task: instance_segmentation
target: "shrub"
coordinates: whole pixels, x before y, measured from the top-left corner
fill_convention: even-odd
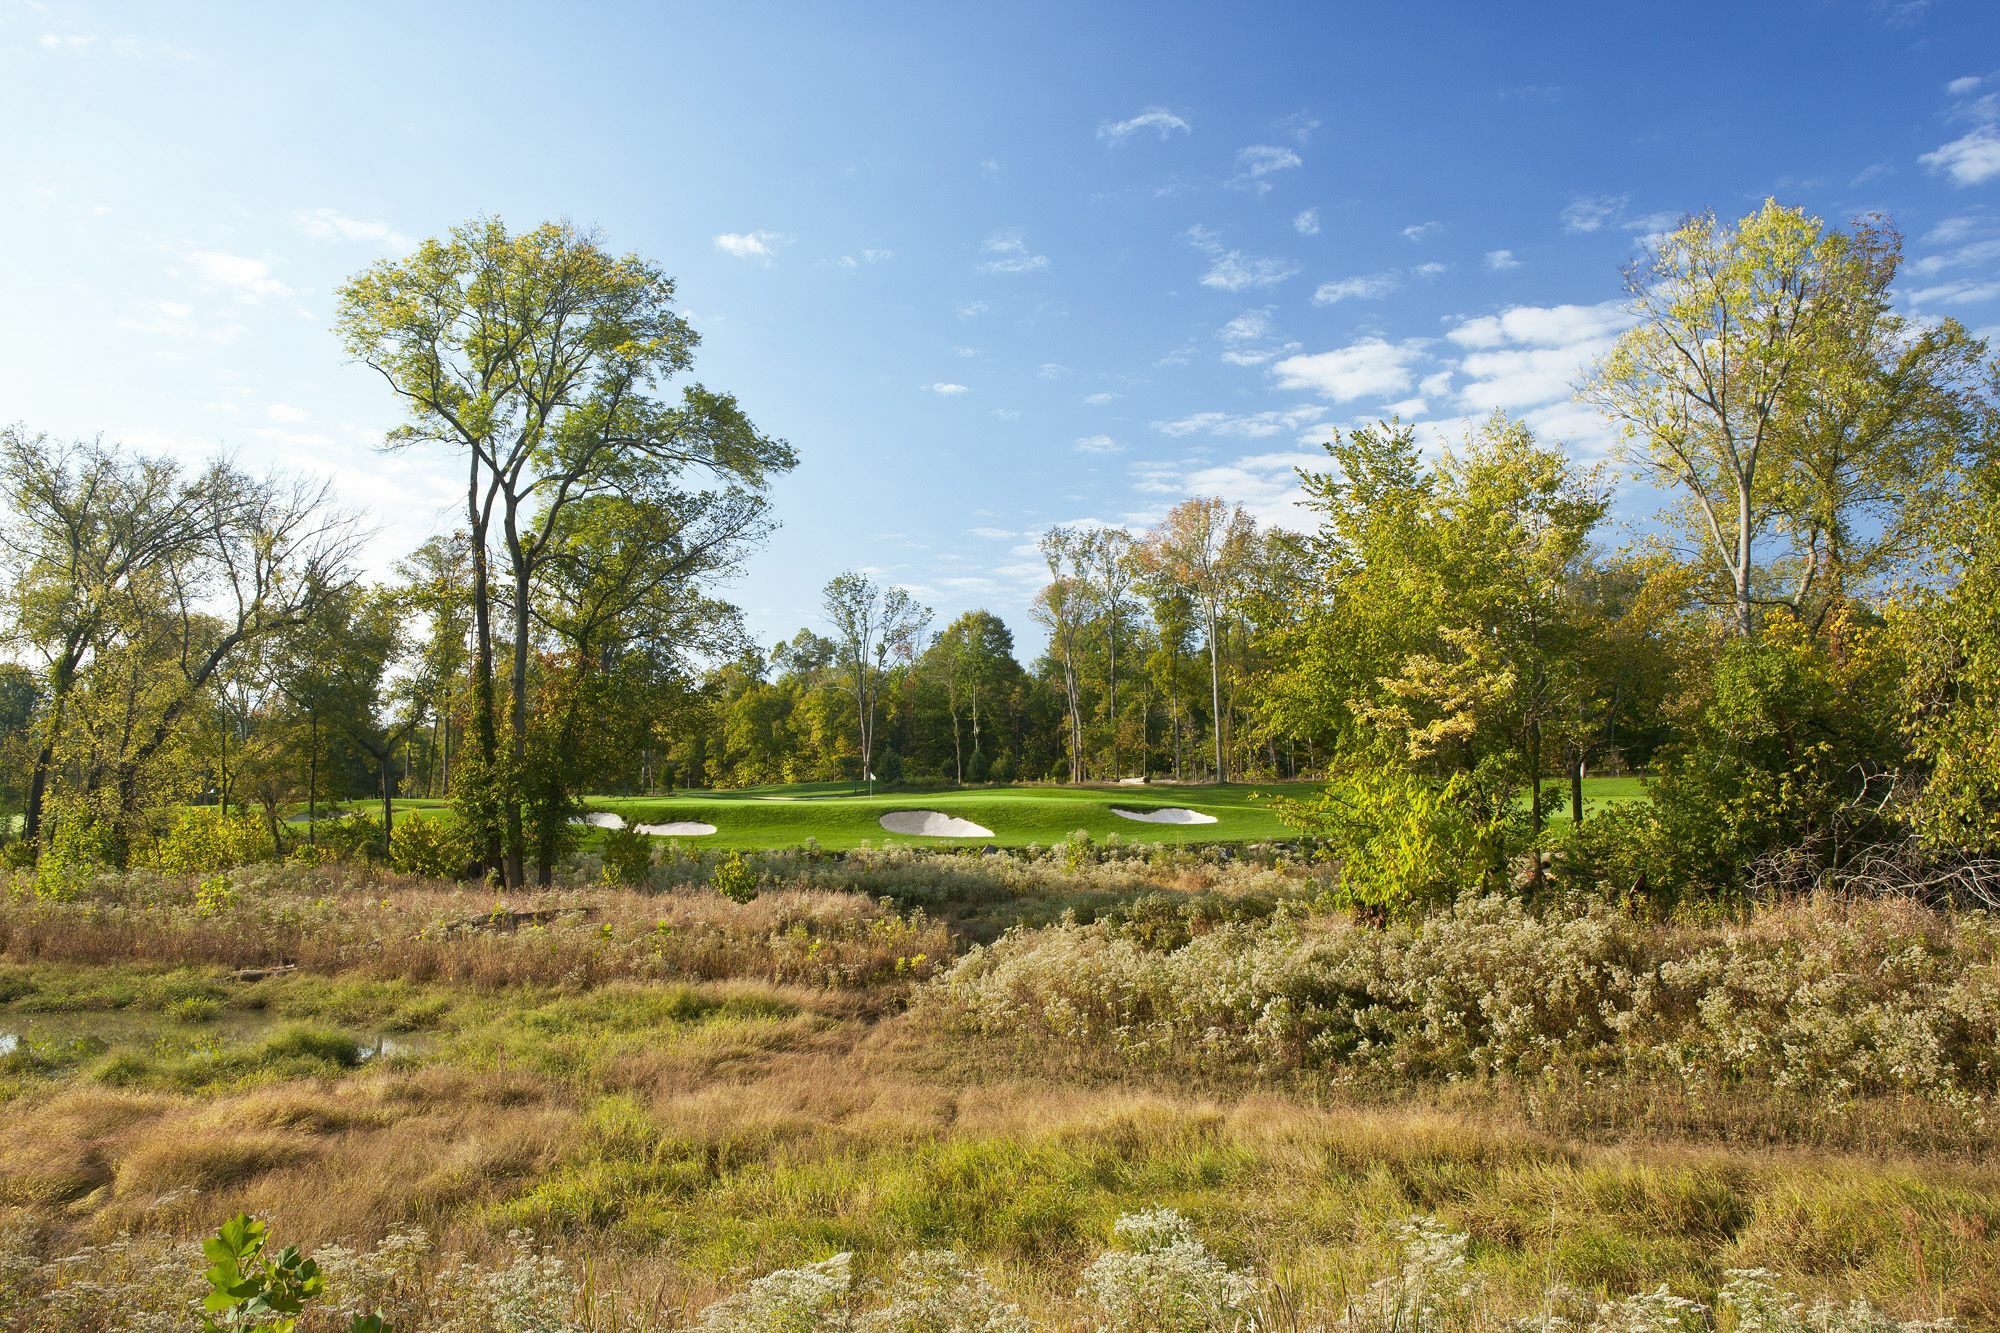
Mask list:
[[[171,874],[199,874],[230,869],[255,861],[268,859],[275,853],[267,826],[248,811],[229,813],[214,807],[182,809],[173,815],[164,836],[134,848],[133,864],[149,866]]]
[[[1245,1325],[1260,1294],[1261,1283],[1249,1274],[1232,1270],[1196,1238],[1186,1219],[1172,1209],[1157,1209],[1118,1218],[1113,1231],[1122,1248],[1104,1253],[1085,1270],[1079,1296],[1102,1312],[1101,1333],[1200,1333]]]
[[[746,904],[758,897],[762,877],[756,867],[739,851],[730,851],[717,863],[711,873],[711,884],[720,895],[735,902]]]
[[[653,842],[650,836],[630,827],[605,829],[601,846],[602,874],[606,882],[635,887],[643,887],[649,882],[653,855]]]
[[[442,816],[407,816],[397,822],[392,839],[390,859],[393,868],[404,873],[437,878],[462,878],[473,858],[471,842],[458,820]]]
[[[1478,880],[1491,858],[1487,837],[1462,799],[1464,778],[1441,784],[1401,769],[1384,766],[1356,769],[1334,777],[1314,802],[1273,801],[1280,816],[1311,836],[1324,840],[1326,854],[1341,863],[1339,895],[1343,901],[1388,912],[1407,912]]]

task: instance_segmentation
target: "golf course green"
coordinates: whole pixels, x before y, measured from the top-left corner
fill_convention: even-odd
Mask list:
[[[1289,839],[1298,834],[1271,809],[1271,796],[1310,800],[1317,790],[1315,783],[1055,787],[1051,786],[986,787],[927,793],[860,794],[849,784],[816,783],[719,791],[693,791],[671,797],[591,797],[590,810],[619,814],[630,825],[692,822],[713,825],[717,832],[687,841],[719,849],[765,850],[800,846],[810,839],[830,851],[872,845],[1015,847],[1059,842],[1080,829],[1099,841],[1115,834],[1124,842],[1173,845]],[[890,833],[880,823],[882,815],[932,810],[991,830],[992,837],[944,838]],[[1587,779],[1586,798],[1593,807],[1644,797],[1643,780],[1635,778]],[[1213,817],[1214,823],[1155,823],[1124,818],[1115,809],[1139,812],[1182,809]]]

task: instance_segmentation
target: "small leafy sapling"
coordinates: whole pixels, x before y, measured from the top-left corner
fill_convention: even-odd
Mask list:
[[[270,1258],[264,1254],[269,1237],[267,1222],[239,1213],[203,1242],[203,1253],[209,1264],[203,1275],[210,1289],[203,1299],[203,1333],[233,1333],[254,1329],[269,1333],[293,1333],[308,1302],[324,1294],[326,1280],[316,1263],[291,1245]],[[353,1317],[348,1333],[394,1333],[379,1313]]]

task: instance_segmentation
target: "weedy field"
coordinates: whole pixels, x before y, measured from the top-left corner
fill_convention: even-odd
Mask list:
[[[346,1328],[341,1312],[378,1304],[402,1328],[1261,1328],[1372,1327],[1485,1327],[1560,1315],[1586,1327],[1698,1327],[1691,1300],[1748,1329],[1757,1302],[1866,1299],[1899,1319],[2000,1323],[2000,1132],[1994,1128],[2000,937],[1990,922],[1891,903],[1814,901],[1696,920],[1651,921],[1598,902],[1549,911],[1480,898],[1416,921],[1371,928],[1325,906],[1325,870],[1271,853],[1218,857],[1073,844],[1035,857],[877,853],[759,858],[755,897],[734,902],[706,883],[719,860],[669,855],[642,889],[579,884],[507,897],[353,867],[258,866],[196,881],[131,872],[50,888],[17,878],[0,901],[0,1328],[184,1328],[198,1268],[191,1243],[240,1210],[327,1261],[328,1300],[301,1328]]]

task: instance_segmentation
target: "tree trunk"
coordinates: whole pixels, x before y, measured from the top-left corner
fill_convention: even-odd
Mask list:
[[[1584,754],[1581,747],[1573,747],[1570,760],[1570,786],[1572,824],[1579,826],[1583,823],[1585,815],[1583,779],[1584,775]]]
[[[1215,781],[1219,785],[1226,783],[1226,776],[1219,678],[1219,662],[1217,638],[1217,613],[1212,607],[1209,612],[1208,645],[1211,671],[1212,725],[1214,736]]]
[[[316,846],[318,752],[318,722],[316,710],[308,710],[309,728],[309,772],[307,820],[306,824],[308,845]]]

